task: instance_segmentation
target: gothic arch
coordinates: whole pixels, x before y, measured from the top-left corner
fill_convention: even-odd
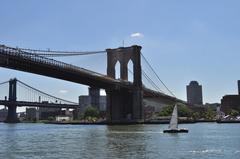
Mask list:
[[[130,60],[132,61],[133,65],[133,81],[134,85],[141,86],[142,86],[141,71],[141,63],[140,59],[141,53],[140,55],[141,47],[142,46],[138,46],[134,45],[135,46],[113,49],[107,49],[107,75],[113,78],[115,78],[115,74],[116,70],[115,69],[115,65],[119,60],[120,64],[120,79],[124,80],[128,80],[128,64]]]

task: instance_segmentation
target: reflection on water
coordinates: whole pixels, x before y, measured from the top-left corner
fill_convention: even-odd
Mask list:
[[[189,129],[189,134],[165,134],[161,131],[167,127],[167,125],[140,125],[118,126],[90,125],[58,125],[36,124],[6,124],[0,123],[0,158],[22,159],[31,158],[37,159],[41,158],[54,159],[69,158],[73,159],[84,158],[98,158],[102,159],[109,158],[109,159],[116,158],[136,158],[140,159],[145,158],[157,158],[170,159],[181,158],[188,159],[195,158],[200,159],[217,158],[225,158],[227,159],[238,158],[240,153],[240,137],[239,133],[240,129],[240,124],[216,124],[212,123],[194,124],[180,125]]]

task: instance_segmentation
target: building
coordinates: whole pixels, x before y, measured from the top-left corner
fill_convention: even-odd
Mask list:
[[[221,111],[222,111],[226,114],[228,114],[233,110],[231,109],[235,110],[240,111],[240,95],[225,95],[221,100]]]
[[[86,108],[90,106],[97,108],[100,111],[106,111],[106,96],[101,96],[100,93],[100,89],[98,88],[89,88],[89,95],[87,95],[79,96],[79,100],[80,112],[81,113],[85,112]]]
[[[0,109],[0,122],[3,122],[7,117],[8,111],[6,107],[2,108],[4,109]]]
[[[189,85],[187,85],[187,102],[190,104],[201,105],[203,104],[202,91],[202,86],[197,83],[199,82],[195,81],[191,81]]]
[[[51,117],[51,120],[56,117],[56,116],[61,114],[61,108],[53,108],[43,107],[39,107],[38,112],[37,110],[37,115],[40,120],[49,120]],[[42,103],[48,104],[48,101],[42,101]]]
[[[238,80],[238,94],[234,95],[227,95],[223,96],[223,98],[221,100],[221,112],[222,110],[225,114],[229,114],[232,110],[235,110],[240,111],[240,80]]]
[[[19,120],[22,121],[26,120],[26,112],[19,112],[18,114],[17,112]]]
[[[99,110],[103,112],[104,111],[106,111],[107,100],[106,96],[100,96],[99,101]]]
[[[63,122],[66,121],[64,122],[71,121],[72,121],[72,117],[70,116],[62,115],[58,115],[60,116],[56,116],[56,121],[59,122]]]
[[[205,102],[204,107],[208,107],[213,109],[216,110],[218,110],[216,109],[222,105],[219,103],[206,103]]]
[[[80,110],[79,108],[79,113],[82,114],[84,113],[87,107],[91,106],[91,101],[90,96],[84,95],[80,96],[79,97],[79,104]]]
[[[61,108],[48,108],[40,107],[39,110],[39,119],[42,120],[49,120],[50,118],[54,118],[58,115],[61,114]]]
[[[38,119],[37,114],[37,109],[35,108],[26,108],[26,120],[32,121],[36,121]]]
[[[99,111],[106,111],[106,96],[100,96],[99,98],[99,102],[98,106],[92,104],[91,99],[91,97],[89,96],[83,95],[85,96],[79,96],[79,100],[80,112],[85,112],[86,108],[90,106],[96,107]]]
[[[99,111],[100,107],[99,109],[100,105],[100,89],[99,88],[89,87],[89,94],[91,106],[96,107]]]

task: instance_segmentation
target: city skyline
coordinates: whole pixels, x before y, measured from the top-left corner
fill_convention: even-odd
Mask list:
[[[130,46],[135,44],[143,46],[142,52],[151,63],[161,78],[177,97],[186,101],[186,92],[185,88],[188,83],[193,80],[200,82],[203,87],[203,99],[204,103],[220,102],[222,96],[226,94],[236,94],[237,90],[236,82],[240,77],[236,73],[239,66],[238,59],[240,56],[238,52],[240,49],[238,35],[240,22],[236,21],[237,16],[240,12],[236,6],[240,4],[237,0],[227,4],[222,1],[205,1],[200,3],[196,2],[182,1],[181,3],[176,1],[165,2],[161,1],[152,1],[150,4],[145,1],[129,1],[114,2],[105,0],[100,2],[94,1],[95,3],[80,1],[71,1],[69,4],[64,1],[26,1],[24,3],[17,1],[1,1],[4,6],[0,12],[0,17],[5,20],[2,22],[0,32],[1,37],[0,43],[12,46],[37,49],[66,50],[81,51],[104,50],[107,48],[116,48],[122,46],[124,41],[124,46]],[[77,101],[79,95],[87,94],[87,86],[85,86],[42,76],[0,68],[1,81],[5,81],[15,77],[34,86],[41,85],[42,90],[51,94],[54,94],[62,98]],[[99,68],[99,72],[106,72],[106,63],[103,58],[99,56],[98,63],[101,64],[96,66],[96,60],[86,59],[69,58],[64,61],[77,65],[86,63]],[[10,9],[15,12],[9,12]]]

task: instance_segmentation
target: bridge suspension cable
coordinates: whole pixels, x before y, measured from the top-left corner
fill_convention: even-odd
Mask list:
[[[17,80],[18,82],[26,87],[31,90],[38,92],[38,93],[49,97],[53,99],[55,99],[61,102],[63,102],[69,104],[76,104],[74,105],[79,104],[74,102],[73,102],[59,98],[44,92],[37,89],[31,86],[30,86],[19,80]]]
[[[162,93],[164,92],[158,87],[156,83],[152,80],[151,79],[142,68],[142,74],[143,76],[153,88]],[[133,72],[129,69],[128,68],[128,72],[132,74],[133,76]]]
[[[72,56],[88,55],[101,54],[106,53],[106,51],[63,51],[49,50],[45,50],[31,49],[21,48],[17,48],[20,50],[25,51],[30,53],[35,54],[42,56],[49,57],[55,57]]]
[[[5,81],[5,82],[0,83],[0,85],[2,85],[8,83],[9,83],[9,81]]]
[[[146,73],[142,68],[143,77],[144,75],[145,79],[147,79],[150,84],[157,90],[158,90],[158,91],[163,93],[163,92],[157,85]]]
[[[141,52],[141,55],[144,60],[147,64],[151,70],[160,82],[172,96],[176,97],[173,93],[166,85],[160,78],[156,72],[145,57]]]
[[[9,82],[10,81],[4,81],[6,82],[1,82],[0,85],[1,88],[0,89],[1,90],[0,93],[0,100],[6,100],[9,94],[9,90],[8,92],[9,88],[9,84],[8,86]]]

